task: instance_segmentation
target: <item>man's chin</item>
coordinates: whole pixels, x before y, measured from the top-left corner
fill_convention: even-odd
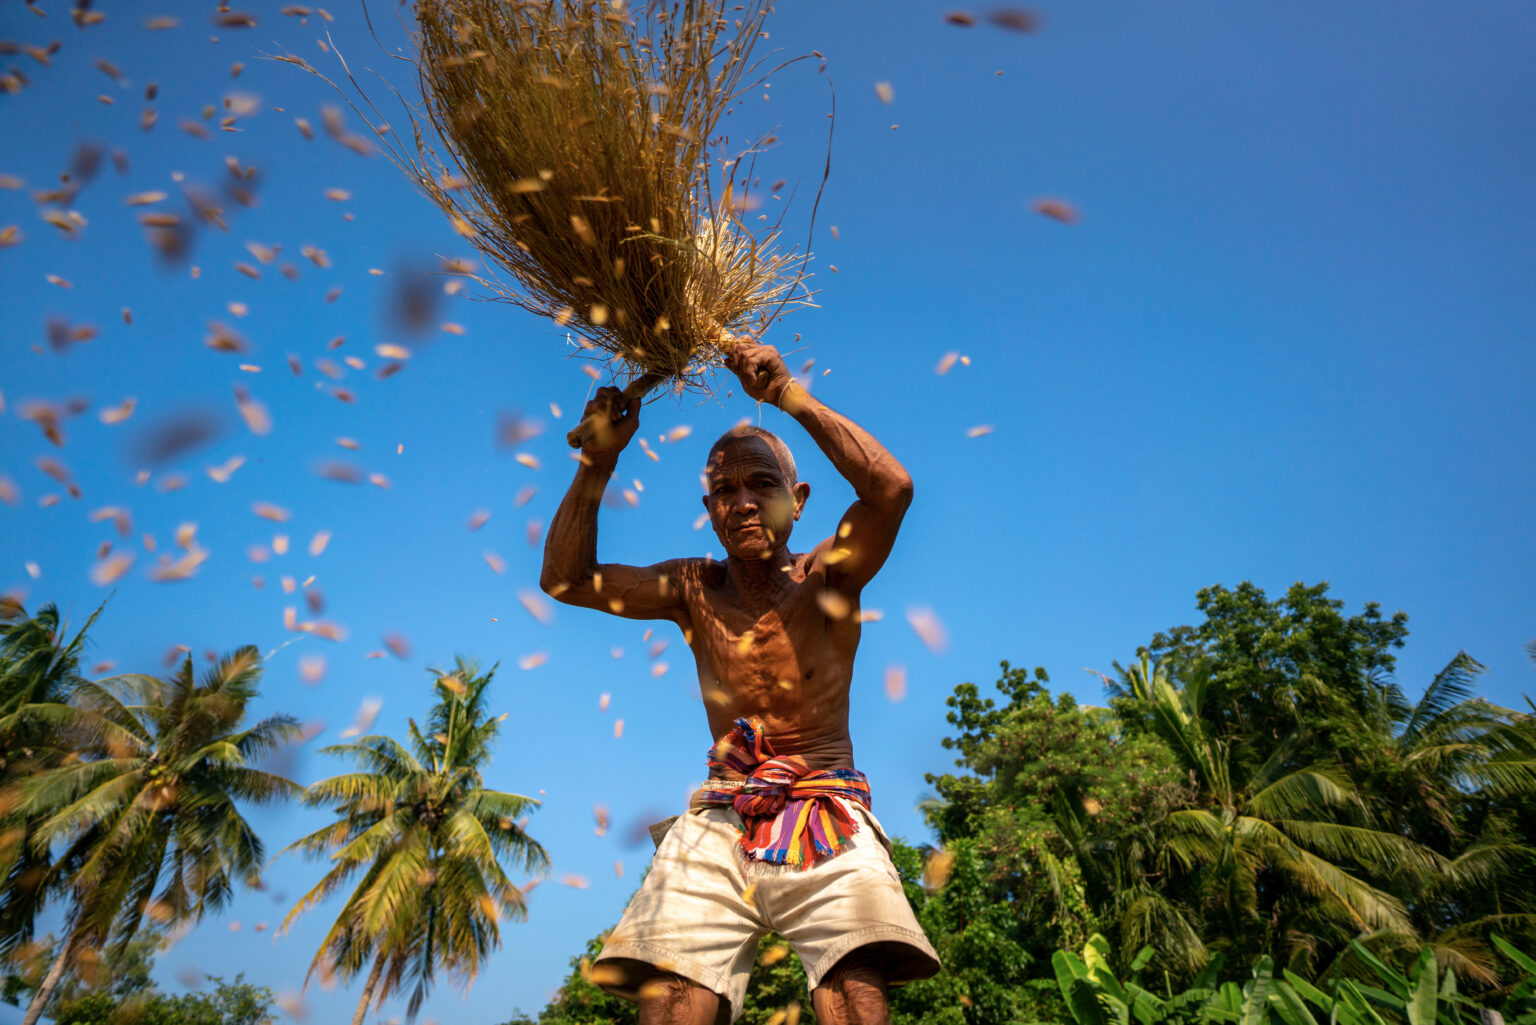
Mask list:
[[[766,538],[759,536],[753,536],[736,543],[727,543],[725,547],[729,557],[747,562],[768,560],[774,557],[779,547],[769,542]]]

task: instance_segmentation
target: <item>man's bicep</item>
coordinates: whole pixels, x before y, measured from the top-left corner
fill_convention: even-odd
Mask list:
[[[635,619],[674,619],[685,610],[681,580],[687,560],[670,560],[649,566],[641,567],[619,564],[601,564],[596,567],[589,580],[561,588],[557,583],[550,593],[563,602]]]
[[[824,565],[828,586],[854,597],[876,574],[886,561],[893,547],[905,513],[905,505],[882,508],[861,500],[854,501],[841,519],[836,534],[817,549],[817,561]]]

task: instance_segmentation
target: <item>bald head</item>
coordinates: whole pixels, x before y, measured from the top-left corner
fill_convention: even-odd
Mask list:
[[[732,443],[749,438],[756,438],[765,442],[775,454],[788,487],[793,489],[798,482],[797,472],[794,459],[786,444],[778,436],[764,428],[753,425],[739,425],[723,433],[713,445],[706,460],[706,466],[713,466],[716,454]]]

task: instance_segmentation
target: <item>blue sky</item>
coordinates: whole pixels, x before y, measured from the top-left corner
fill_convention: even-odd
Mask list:
[[[1293,581],[1329,581],[1352,612],[1369,600],[1412,617],[1397,676],[1414,694],[1461,648],[1489,665],[1485,693],[1509,705],[1536,688],[1522,645],[1536,637],[1536,485],[1531,474],[1536,386],[1536,11],[1524,3],[1048,4],[1035,35],[945,25],[945,5],[783,4],[764,46],[827,55],[778,74],[731,119],[781,139],[762,172],[802,183],[788,221],[801,239],[824,155],[830,80],[838,97],[832,170],[813,241],[819,308],[793,313],[770,334],[795,370],[812,357],[815,392],[880,437],[916,478],[917,497],[892,558],[864,599],[886,617],[865,629],[852,712],[856,753],[891,832],[928,839],[912,807],[946,759],[942,702],[957,682],[994,680],[999,660],[1042,666],[1085,702],[1103,700],[1094,676],[1161,629],[1194,620],[1199,587],[1252,580],[1276,596]],[[261,705],[325,727],[291,768],[305,782],[344,768],[312,750],[335,739],[368,697],[384,701],[374,729],[397,732],[431,702],[429,667],[463,652],[500,665],[495,705],[510,715],[489,784],[545,797],[530,827],[556,865],[467,998],[441,982],[422,1018],[493,1023],[542,1005],[585,940],[616,920],[649,855],[625,839],[631,823],[672,813],[700,773],[708,738],[687,651],[669,626],[654,660],[641,625],[564,607],[542,626],[517,601],[538,577],[527,521],[548,521],[572,471],[562,438],[590,388],[554,326],[502,305],[447,298],[434,316],[465,330],[406,339],[384,310],[408,269],[470,251],[386,160],[360,158],[319,133],[326,85],[264,55],[291,51],[334,70],[316,42],[327,27],[350,62],[402,76],[363,30],[360,7],[338,0],[328,27],[251,3],[255,29],[212,29],[205,4],[165,2],[180,27],[146,32],[142,4],[81,32],[61,0],[38,0],[43,19],[14,2],[0,6],[0,38],[60,47],[47,68],[23,53],[2,58],[31,84],[0,99],[0,171],[26,184],[0,193],[0,221],[25,237],[1,253],[0,469],[21,495],[0,509],[0,585],[83,618],[109,593],[89,580],[99,543],[138,553],[94,632],[93,660],[154,672],[170,645],[271,650]],[[755,409],[746,400],[687,396],[646,406],[641,429],[661,458],[626,453],[618,480],[642,482],[639,506],[604,510],[599,547],[605,560],[644,562],[713,550],[708,532],[695,532],[697,472],[712,437]],[[252,894],[161,959],[167,987],[190,966],[295,991],[327,921],[322,909],[280,939],[271,930],[321,868],[285,855]],[[255,209],[225,203],[229,232],[202,231],[185,265],[159,264],[124,197],[224,179],[226,155],[259,170]],[[105,167],[72,204],[89,222],[74,240],[39,218],[31,193],[52,186],[83,139],[126,151],[127,174]],[[852,493],[792,422],[768,409],[761,422],[784,433],[814,491],[794,546],[826,536]],[[135,484],[145,432],[189,411],[207,416],[216,434]],[[347,640],[299,639],[284,628],[282,577],[310,577]],[[151,532],[164,552],[188,521],[209,556],[190,581],[152,582],[139,535]],[[497,415],[516,410],[545,422],[532,470],[495,443]],[[57,450],[20,414],[26,401],[86,400]],[[177,127],[233,93],[259,109],[200,141]],[[272,852],[323,820],[293,809],[255,815]],[[905,622],[915,606],[932,607],[951,635],[946,654],[928,652]],[[49,317],[99,328],[94,340],[55,353],[45,341]],[[388,488],[323,480],[316,468],[339,459],[387,478]],[[358,989],[306,993],[313,1021],[348,1014]],[[272,433],[253,436],[236,411],[236,385],[270,409]],[[39,455],[65,463],[83,497],[39,504],[64,490],[37,469]],[[377,381],[379,343],[416,345],[405,371]],[[249,344],[245,356],[206,348],[211,320],[232,326]],[[1032,211],[1043,196],[1071,203],[1081,219],[1067,226]],[[390,632],[409,639],[410,658],[367,659]],[[128,540],[90,513],[112,505],[132,512]],[[887,700],[881,676],[893,664],[909,674],[905,701]],[[290,550],[258,565],[246,553],[280,533]],[[154,81],[158,124],[139,130],[145,85]],[[314,360],[363,360],[333,383]],[[113,426],[97,415],[132,396],[134,415]],[[327,659],[317,686],[300,680],[303,656]],[[291,511],[281,525],[252,514],[259,501]],[[258,264],[246,243],[282,248],[274,264]],[[593,835],[596,804],[611,809],[616,828]],[[246,457],[224,484],[204,469]],[[389,46],[395,8],[374,7]],[[122,68],[121,85],[91,65],[99,57]],[[325,250],[328,269],[301,256],[303,245]],[[316,531],[332,535],[322,555],[306,552]],[[972,361],[934,374],[947,351]]]

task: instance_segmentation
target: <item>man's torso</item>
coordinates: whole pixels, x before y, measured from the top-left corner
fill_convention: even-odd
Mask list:
[[[729,733],[736,717],[759,717],[777,755],[802,757],[812,769],[853,768],[853,752],[848,728],[849,694],[860,629],[857,602],[823,598],[824,571],[813,571],[811,554],[794,556],[781,584],[759,593],[738,593],[725,563],[698,559],[683,563],[680,582],[689,620],[681,623],[692,650],[712,736],[717,739]]]

